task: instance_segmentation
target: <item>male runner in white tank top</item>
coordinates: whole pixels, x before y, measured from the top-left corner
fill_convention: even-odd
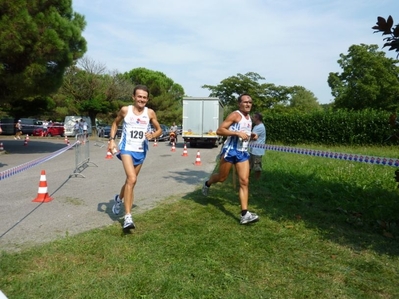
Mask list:
[[[254,213],[248,212],[248,196],[249,174],[249,161],[248,144],[249,140],[256,140],[258,135],[251,133],[252,127],[252,121],[249,114],[252,107],[252,98],[247,94],[241,94],[238,99],[239,109],[231,113],[222,123],[215,133],[221,136],[227,136],[220,155],[220,159],[219,172],[212,175],[203,185],[202,190],[203,195],[207,197],[210,186],[215,183],[224,182],[227,178],[231,168],[234,164],[239,180],[239,198],[241,206],[241,215],[240,224],[246,224],[258,221],[259,217]]]
[[[132,97],[133,101],[133,105],[123,106],[120,110],[112,125],[110,135],[108,149],[112,154],[116,150],[115,139],[116,134],[119,123],[123,120],[123,126],[121,139],[119,143],[119,149],[118,158],[122,161],[126,176],[126,180],[120,191],[119,195],[115,195],[115,201],[112,210],[115,215],[119,214],[123,199],[124,200],[125,214],[123,229],[135,228],[131,213],[134,200],[134,187],[137,181],[137,177],[144,161],[148,150],[148,140],[159,137],[162,131],[154,111],[146,106],[149,99],[149,91],[147,87],[143,85],[138,85],[134,88]],[[149,132],[151,122],[156,132]]]

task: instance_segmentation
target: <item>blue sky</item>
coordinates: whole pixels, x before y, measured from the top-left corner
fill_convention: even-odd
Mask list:
[[[105,65],[109,71],[125,72],[138,67],[162,72],[184,88],[186,94],[190,96],[209,96],[209,90],[200,87],[205,84],[217,85],[225,78],[249,72],[255,72],[264,77],[266,82],[286,86],[300,85],[313,92],[320,103],[328,103],[332,101],[331,90],[327,84],[328,72],[342,72],[337,62],[341,53],[347,54],[350,46],[354,44],[376,44],[382,47],[383,43],[381,34],[373,32],[371,27],[375,25],[378,15],[387,18],[390,14],[394,19],[394,25],[399,23],[399,2],[395,0],[218,0],[171,0],[167,1],[155,0],[73,0],[73,10],[84,15],[88,24],[83,34],[88,43],[87,57]],[[396,54],[383,49],[387,57],[395,58]]]

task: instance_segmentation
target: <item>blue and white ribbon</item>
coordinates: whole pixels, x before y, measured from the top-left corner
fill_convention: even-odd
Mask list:
[[[251,142],[249,145],[250,148],[257,148],[275,151],[282,152],[298,154],[302,154],[311,156],[329,158],[339,160],[357,162],[378,165],[391,166],[395,167],[399,167],[399,159],[380,157],[365,155],[355,154],[351,154],[335,152],[319,150],[307,149],[276,145],[262,144]]]
[[[68,144],[66,147],[56,151],[47,156],[36,159],[25,163],[0,172],[0,181],[15,175],[28,169],[45,162],[50,160],[72,148],[76,143],[72,144],[72,145]]]

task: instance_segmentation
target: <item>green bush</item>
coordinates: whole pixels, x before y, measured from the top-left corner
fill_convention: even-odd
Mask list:
[[[277,142],[285,144],[314,143],[317,144],[342,145],[379,145],[387,143],[387,139],[392,133],[388,120],[391,113],[384,111],[380,111],[367,109],[360,111],[347,111],[343,110],[306,113],[284,114],[278,114],[264,113],[264,120],[267,130],[267,139],[268,143]]]

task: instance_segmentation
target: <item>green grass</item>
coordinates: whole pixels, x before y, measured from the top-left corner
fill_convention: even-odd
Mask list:
[[[120,223],[66,238],[16,253],[2,253],[0,257],[0,289],[10,298],[399,298],[399,244],[398,240],[399,210],[397,185],[392,176],[396,168],[269,151],[264,158],[264,170],[261,181],[250,181],[250,208],[261,216],[260,222],[246,226],[239,226],[239,207],[237,193],[233,187],[231,178],[224,183],[212,186],[208,197],[204,198],[198,190],[180,199],[170,198],[154,209],[134,217],[138,228],[130,234],[122,233]],[[396,158],[397,148],[330,148],[330,150]]]

